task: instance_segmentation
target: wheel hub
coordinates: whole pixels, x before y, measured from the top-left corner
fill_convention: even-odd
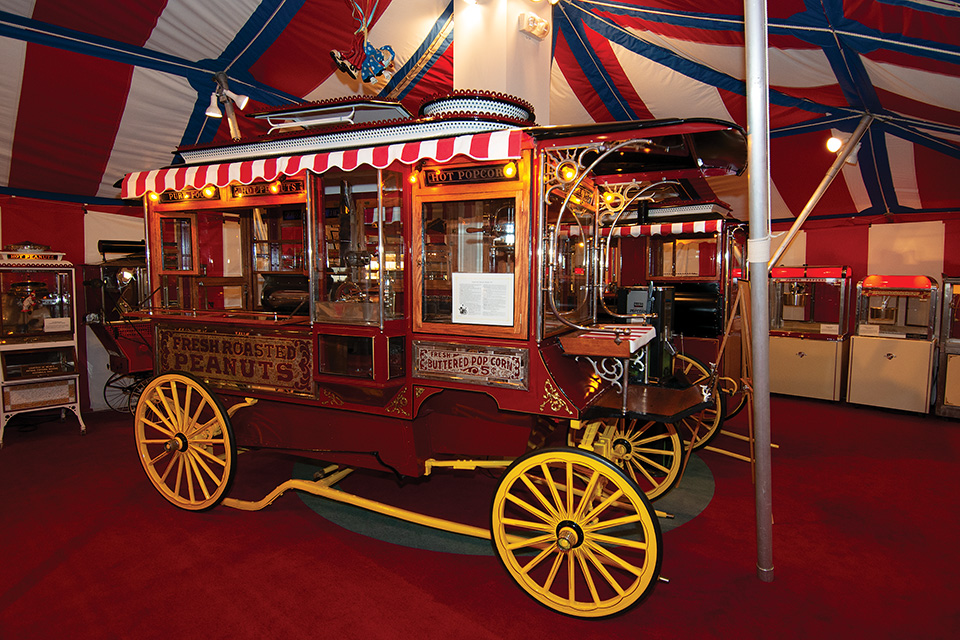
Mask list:
[[[186,450],[188,446],[188,440],[182,433],[178,433],[170,440],[165,445],[165,449],[168,451],[177,451],[182,452]]]
[[[613,452],[618,460],[630,460],[632,457],[632,445],[629,440],[618,436],[613,443]]]
[[[562,551],[568,551],[581,545],[585,536],[580,526],[571,521],[564,521],[557,525],[556,533],[557,535],[557,546]]]

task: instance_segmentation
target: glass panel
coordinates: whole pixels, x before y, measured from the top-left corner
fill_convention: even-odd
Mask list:
[[[320,273],[315,304],[317,322],[371,325],[380,323],[381,295],[385,321],[403,317],[405,312],[403,284],[403,232],[400,213],[401,200],[400,175],[394,172],[383,172],[383,257],[380,253],[378,226],[381,214],[378,204],[377,174],[373,172],[342,174],[331,173],[325,174],[322,224],[319,234]]]
[[[562,225],[578,229],[578,236],[561,232],[558,237],[555,255],[545,254],[543,281],[545,285],[549,282],[550,268],[554,269],[553,276],[553,299],[558,312],[568,321],[578,325],[589,322],[591,310],[589,295],[588,280],[591,276],[587,261],[589,253],[585,238],[593,229],[593,214],[585,210],[578,210],[577,215],[582,224],[578,227],[569,214],[565,215]],[[553,332],[566,327],[555,315],[550,305],[549,292],[546,292],[543,304],[544,334],[548,335]],[[548,220],[556,220],[560,209],[559,205],[551,204],[547,213]],[[553,228],[544,231],[543,246],[550,247]]]
[[[389,360],[389,378],[403,377],[405,373],[405,339],[402,335],[388,338]]]
[[[59,272],[51,270],[37,270],[35,271],[13,271],[0,273],[0,290],[3,296],[2,321],[2,334],[24,336],[58,332],[68,332],[72,330],[72,304],[69,272]]]
[[[682,238],[677,237],[663,238],[653,237],[651,252],[651,277],[688,277],[711,278],[717,276],[717,237],[708,237]]]
[[[771,280],[771,329],[795,332],[818,334],[823,333],[831,335],[841,333],[841,320],[843,314],[840,283],[783,281],[779,280]]]
[[[422,220],[423,266],[422,272],[423,294],[423,322],[453,323],[453,280],[455,274],[513,274],[515,261],[515,198],[504,198],[422,203]],[[510,296],[512,304],[513,291],[511,287]]]
[[[47,349],[33,349],[26,351],[9,351],[2,354],[5,381],[44,377],[76,373],[76,360],[73,346]]]
[[[373,337],[358,336],[318,335],[318,346],[319,370],[322,373],[362,378],[373,379]]]
[[[194,249],[192,239],[192,228],[193,220],[189,217],[161,217],[160,226],[162,261],[162,271],[192,271],[194,267]]]

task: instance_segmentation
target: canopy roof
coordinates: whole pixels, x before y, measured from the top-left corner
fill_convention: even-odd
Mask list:
[[[350,49],[354,23],[349,2],[341,0],[0,0],[0,192],[87,202],[118,202],[122,175],[170,165],[175,148],[228,139],[227,123],[205,117],[217,71],[226,73],[232,91],[252,97],[244,113],[355,94],[400,101],[413,113],[425,98],[453,89],[453,0],[359,0],[375,10],[368,40],[377,47],[391,45],[398,59],[392,76],[367,85],[338,73],[329,51]],[[774,219],[791,219],[799,213],[834,159],[823,147],[830,133],[850,133],[865,113],[875,117],[852,165],[848,163],[815,210],[813,217],[943,216],[960,210],[960,191],[953,182],[960,173],[960,4],[949,0],[784,0],[768,4]],[[554,8],[550,115],[538,124],[570,124],[632,119],[708,117],[746,125],[742,0],[718,0],[708,6],[688,0],[561,0]],[[745,177],[711,178],[711,185],[740,218],[746,217]],[[266,134],[267,120],[240,117],[243,136]]]

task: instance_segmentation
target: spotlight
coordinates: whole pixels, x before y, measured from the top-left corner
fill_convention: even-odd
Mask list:
[[[834,136],[829,138],[826,144],[827,149],[832,153],[836,152],[842,147],[843,143],[841,139]]]
[[[237,106],[241,111],[245,108],[249,100],[249,96],[235,93],[228,89],[224,89],[224,94],[232,100]]]
[[[222,118],[222,114],[219,108],[218,103],[218,97],[216,92],[211,94],[210,103],[208,107],[205,112],[206,117],[218,118]]]

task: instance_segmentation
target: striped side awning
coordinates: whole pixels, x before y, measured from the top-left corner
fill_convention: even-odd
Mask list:
[[[623,226],[617,227],[612,230],[614,236],[628,236],[632,237],[662,235],[672,235],[696,233],[714,233],[720,230],[722,223],[721,219],[714,220],[682,222]],[[580,228],[574,225],[569,225],[564,228],[570,236],[580,236]],[[611,235],[611,228],[600,229],[601,235],[605,237]]]
[[[408,165],[427,159],[443,162],[462,156],[481,161],[492,161],[520,158],[524,133],[517,128],[491,132],[344,150],[206,165],[175,167],[129,174],[123,179],[121,197],[125,199],[141,197],[149,192],[160,193],[168,190],[199,189],[209,185],[223,187],[229,184],[249,184],[256,181],[272,181],[281,176],[294,176],[306,170],[319,174],[334,168],[352,170],[365,165],[382,170],[397,162]]]

